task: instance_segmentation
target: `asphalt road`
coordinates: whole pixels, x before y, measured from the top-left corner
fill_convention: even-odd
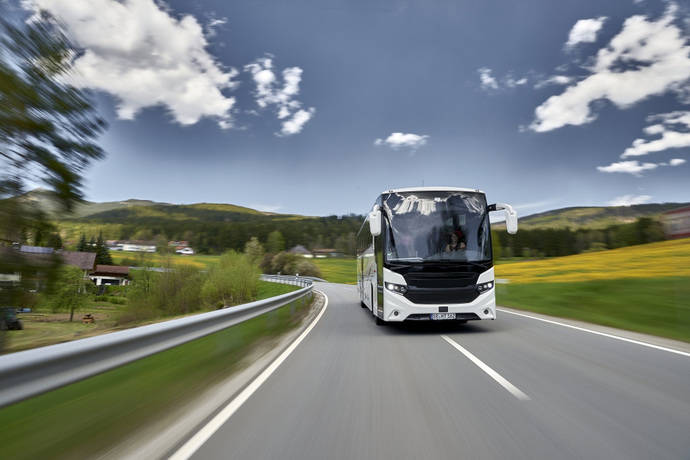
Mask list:
[[[193,455],[199,459],[365,459],[374,458],[461,459],[549,459],[590,458],[623,459],[690,459],[690,361],[688,357],[499,312],[499,319],[454,326],[427,324],[377,327],[368,310],[360,308],[355,287],[320,283],[316,286],[329,296],[329,306],[318,324],[278,369]]]

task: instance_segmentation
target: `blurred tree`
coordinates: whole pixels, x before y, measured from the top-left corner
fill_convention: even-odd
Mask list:
[[[105,128],[105,123],[96,113],[88,93],[70,84],[71,61],[79,52],[66,37],[51,17],[44,15],[29,22],[16,25],[0,18],[0,249],[5,252],[0,258],[0,272],[42,273],[45,278],[51,279],[51,270],[58,262],[57,257],[48,265],[36,266],[33,260],[5,247],[26,241],[26,235],[44,226],[48,219],[37,207],[21,199],[27,185],[41,183],[47,187],[62,211],[70,211],[82,198],[82,172],[92,161],[102,158],[104,153],[94,141]],[[18,296],[23,295],[24,289],[2,289],[0,293],[0,305],[14,305]]]
[[[109,252],[108,248],[103,239],[102,232],[100,232],[98,237],[95,248],[96,256],[96,264],[107,265],[113,265],[112,257]]]
[[[63,33],[52,18],[45,14],[38,20],[16,26],[4,20],[0,20],[2,52],[0,56],[0,157],[2,161],[2,184],[11,184],[19,194],[29,182],[42,182],[47,186],[64,210],[70,210],[83,197],[81,174],[91,161],[102,158],[104,153],[94,140],[105,129],[105,123],[96,113],[88,94],[69,83],[73,57],[79,53]]]
[[[285,239],[282,233],[278,230],[274,230],[268,235],[266,243],[266,251],[269,253],[276,254],[286,249],[285,243]]]
[[[50,247],[54,249],[61,249],[63,245],[63,242],[61,237],[59,233],[55,232],[50,234],[47,240],[47,244],[49,248]]]
[[[251,237],[249,241],[245,245],[244,252],[252,264],[257,265],[262,261],[264,254],[264,249],[257,237]]]
[[[82,233],[80,237],[79,241],[77,245],[76,250],[82,252],[87,252],[87,246],[86,237],[84,233]]]
[[[48,301],[53,311],[68,310],[70,313],[69,321],[73,321],[74,312],[83,306],[93,285],[89,280],[85,279],[84,274],[81,269],[73,266],[65,265],[59,269],[57,278],[53,288],[49,293],[48,297]]]

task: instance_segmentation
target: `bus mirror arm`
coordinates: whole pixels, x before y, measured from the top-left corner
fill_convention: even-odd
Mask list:
[[[513,234],[517,233],[518,227],[518,219],[517,212],[510,205],[503,203],[498,203],[487,206],[489,211],[505,210],[506,226],[507,231],[509,234]]]

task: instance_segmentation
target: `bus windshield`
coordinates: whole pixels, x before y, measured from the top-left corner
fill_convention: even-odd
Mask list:
[[[485,195],[481,193],[452,191],[416,191],[412,192],[397,192],[384,196],[383,209],[390,224],[386,236],[385,254],[387,262],[486,262],[491,261],[490,229]]]

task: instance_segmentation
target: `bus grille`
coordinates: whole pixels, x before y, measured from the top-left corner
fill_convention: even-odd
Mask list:
[[[450,304],[467,303],[471,302],[477,298],[479,294],[474,285],[462,288],[419,288],[408,285],[408,290],[405,297],[414,303],[421,304]]]

